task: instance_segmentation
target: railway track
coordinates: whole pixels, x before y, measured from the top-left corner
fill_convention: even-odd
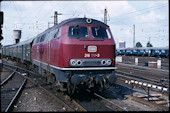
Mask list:
[[[119,80],[123,82],[126,86],[131,88],[131,93],[130,98],[136,99],[138,101],[143,101],[143,103],[147,103],[154,106],[159,108],[161,109],[163,108],[164,110],[168,108],[169,106],[169,97],[168,99],[169,93],[169,85],[167,85],[167,83],[162,85],[162,83],[158,83],[160,82],[153,79],[150,79],[146,78],[138,77],[134,75],[122,72],[116,72],[116,76],[117,75]],[[141,90],[135,91],[134,88],[141,89],[145,91],[145,93],[144,94]],[[155,93],[153,94],[151,94],[151,91]],[[135,92],[137,94],[132,94]]]
[[[164,87],[165,88],[166,88],[165,92],[169,94],[169,82],[167,81],[164,83],[160,83],[160,81],[157,81],[157,80],[144,77],[140,77],[135,75],[120,71],[116,71],[116,76],[117,74],[118,78],[125,82],[129,82],[130,80],[131,84],[133,82],[135,84],[143,85],[147,87],[148,84],[152,85],[151,84],[156,86],[155,89],[156,89],[156,87],[159,89],[162,89],[158,91],[162,91]],[[144,82],[146,84],[143,84]],[[163,88],[158,88],[161,87]],[[136,84],[135,82],[136,80]],[[141,82],[142,84],[140,84]]]
[[[15,69],[6,79],[1,82],[1,111],[5,112],[9,112],[12,109],[13,105],[17,99],[17,98],[22,91],[23,88],[26,82],[26,79],[25,79],[17,74],[15,74],[15,73],[17,69]]]
[[[48,96],[56,98],[56,96],[67,104],[66,106],[68,106],[71,108],[63,107],[64,108],[68,111],[91,111],[76,100],[67,95],[62,93],[63,92],[58,92],[52,88],[50,87],[52,86],[42,84],[39,86],[43,88],[47,91],[45,92],[49,92]],[[107,106],[108,111],[128,111],[125,109],[120,109],[125,107],[122,107],[118,108],[114,106],[119,106],[114,103],[110,101],[96,93],[92,94],[95,96],[99,96],[97,97],[100,98],[104,105]],[[38,79],[39,81],[39,78],[37,74],[38,73],[35,73],[29,70],[27,70],[23,68],[19,68],[17,69],[21,71],[22,72],[18,72],[22,74],[25,73],[29,73],[29,75],[36,75],[37,78],[36,79],[33,77],[27,77],[27,79],[28,79],[35,83],[34,84],[38,86],[39,84]],[[135,76],[130,76],[126,75],[125,77],[125,74],[120,74],[119,72],[119,75],[116,73],[119,77],[117,78],[121,78],[123,81],[124,83],[127,80],[136,80]],[[11,64],[11,68],[12,66],[14,71],[16,67],[12,65]],[[138,81],[142,79],[142,78],[139,77],[138,79],[137,77]],[[94,106],[94,107],[98,108],[99,106],[98,105]],[[95,102],[95,103],[100,101],[94,101],[91,103]],[[91,106],[93,105],[88,104]],[[126,77],[128,76],[129,78]],[[61,103],[63,103],[62,101]],[[146,79],[145,80],[146,82]]]
[[[118,67],[121,68],[123,68],[133,70],[140,71],[138,72],[150,71],[150,73],[159,75],[165,77],[167,77],[169,74],[169,70],[160,69],[156,68],[151,68],[143,66],[139,66],[138,64],[138,66],[134,64],[134,65],[123,63],[118,63]],[[162,74],[164,75],[161,75]]]
[[[52,90],[51,86],[42,84],[40,85],[39,86],[38,79],[39,78],[34,79],[32,78],[27,76],[26,78],[34,84],[38,86],[43,90],[46,92],[47,92],[47,94],[53,98],[56,98],[56,95],[53,95],[57,93],[57,99],[55,100],[60,101],[62,101],[61,104],[65,104],[63,103],[67,104],[62,106],[66,106],[64,108],[68,111],[88,111],[88,107],[87,109],[80,104],[75,100],[66,94],[64,94],[61,92],[56,92],[56,90],[54,89]],[[108,111],[127,111],[114,103],[103,97],[96,93],[93,93],[94,97],[95,96],[101,99],[102,102],[106,104]],[[33,75],[37,75],[37,74],[31,71],[27,70],[23,68],[18,67],[18,71],[19,70],[23,72],[16,72],[19,73],[22,75],[24,74],[22,73],[29,73],[28,75],[30,76],[30,74]],[[10,64],[8,66],[10,66],[13,70],[18,66],[14,66]],[[8,64],[4,64],[6,67],[7,65]],[[87,91],[91,93],[93,92],[90,92],[89,90]],[[70,106],[71,104],[71,108]]]
[[[120,74],[125,76],[126,75],[127,77],[131,77],[140,78],[138,79],[146,80],[157,83],[160,85],[163,84],[161,85],[165,85],[165,87],[169,87],[169,71],[160,69],[152,69],[144,67],[139,66],[131,65],[130,66],[125,64],[120,64],[117,70],[116,71],[117,74]]]
[[[144,64],[149,62],[147,61],[152,61],[157,62],[158,58],[159,60],[160,58],[155,57],[151,57],[137,56],[122,56],[123,63],[130,64],[130,65],[133,64],[134,66],[135,62],[135,58],[138,58],[138,62],[139,60],[138,65],[142,66],[146,66],[146,64]],[[161,65],[161,69],[164,69],[168,71],[169,69],[169,58],[161,58]]]
[[[88,111],[85,109],[75,101],[72,99],[68,99],[67,97],[67,99],[63,96],[60,95],[62,94],[57,93],[57,95],[55,95],[56,93],[57,92],[53,93],[55,92],[51,90],[51,87],[47,87],[49,86],[42,84],[40,86],[38,81],[37,80],[39,79],[33,79],[30,77],[29,77],[30,75],[34,75],[38,76],[37,74],[33,72],[20,67],[14,66],[10,64],[11,65],[5,64],[4,63],[4,67],[6,67],[6,68],[14,70],[14,68],[18,67],[17,68],[21,71],[15,71],[15,73],[17,73],[21,75],[25,78],[26,79],[27,79],[32,83],[37,86],[42,90],[48,95],[52,98],[56,100],[59,104],[63,106],[63,110],[64,109],[67,111]],[[27,73],[29,76],[23,76],[24,75]],[[69,102],[65,102],[67,101],[69,100]],[[10,67],[7,67],[8,66]],[[67,100],[64,100],[65,99]]]
[[[169,80],[165,79],[165,80],[162,84],[161,80],[152,79],[147,77],[143,77],[136,75],[121,71],[116,71],[116,75],[122,78],[124,78],[125,81],[126,79],[129,80],[137,80],[135,81],[139,80],[137,81],[147,82],[148,83],[157,85],[162,86],[169,88]]]
[[[113,111],[127,111],[127,110],[113,102],[100,95],[96,93],[94,93],[89,90],[86,90],[90,93],[91,93],[102,100],[106,105],[107,107]]]

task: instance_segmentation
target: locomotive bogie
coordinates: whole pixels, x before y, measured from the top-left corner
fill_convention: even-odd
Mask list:
[[[113,85],[116,81],[116,77],[114,71],[110,70],[106,70],[108,71],[72,71],[70,76],[70,73],[69,76],[71,79],[71,83],[75,85],[79,85],[81,83],[86,83],[90,84],[91,80],[92,81],[96,83],[96,84],[102,82],[104,82],[106,79],[107,83],[110,83],[108,84]],[[90,89],[90,85],[88,86]],[[68,71],[67,74],[68,76]]]

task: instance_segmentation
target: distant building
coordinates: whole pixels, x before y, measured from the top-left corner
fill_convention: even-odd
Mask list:
[[[125,41],[119,41],[119,48],[125,48]]]

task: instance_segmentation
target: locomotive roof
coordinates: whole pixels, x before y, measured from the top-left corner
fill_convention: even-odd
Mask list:
[[[91,25],[89,24],[97,25],[103,25],[108,26],[108,25],[102,22],[95,19],[87,18],[70,18],[72,19],[67,19],[63,21],[56,25],[54,25],[54,26],[47,29],[43,32],[37,35],[36,37],[37,37],[43,34],[43,33],[48,31],[56,27],[56,26],[60,26],[72,24],[78,25],[81,24],[86,25],[84,24]],[[88,22],[89,20],[89,23]]]
[[[72,24],[78,25],[81,24],[86,25],[84,24],[91,25],[89,24],[98,25],[103,25],[108,26],[108,25],[102,22],[95,19],[87,18],[70,18],[72,19],[67,19],[63,21],[56,25],[54,25],[54,26],[47,29],[43,32],[37,35],[36,37],[44,33],[45,32],[46,32],[56,27],[56,26],[60,26]],[[89,22],[90,23],[87,22],[88,20]]]
[[[79,24],[91,24],[100,25],[104,25],[108,26],[108,25],[100,21],[94,19],[88,18],[73,18],[65,20],[58,24],[58,26],[66,25],[71,24],[77,24],[75,25]],[[90,22],[90,21],[91,21],[92,22]],[[88,23],[88,22],[89,22],[89,23]]]

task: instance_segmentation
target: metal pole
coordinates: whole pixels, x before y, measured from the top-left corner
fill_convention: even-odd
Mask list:
[[[107,24],[107,9],[105,7],[104,14],[104,23]]]
[[[133,47],[135,47],[135,25],[133,25],[133,32],[134,30],[133,35]]]
[[[151,44],[150,43],[150,38],[152,37],[149,37],[149,48]]]
[[[50,22],[48,22],[48,29],[50,26]]]
[[[58,24],[58,15],[62,15],[62,13],[58,13],[56,10],[54,13],[54,25]]]
[[[54,25],[58,24],[57,20],[58,18],[57,19],[58,12],[56,10],[54,13]]]
[[[149,96],[150,98],[149,91],[149,86],[148,89],[148,102],[149,100]]]

